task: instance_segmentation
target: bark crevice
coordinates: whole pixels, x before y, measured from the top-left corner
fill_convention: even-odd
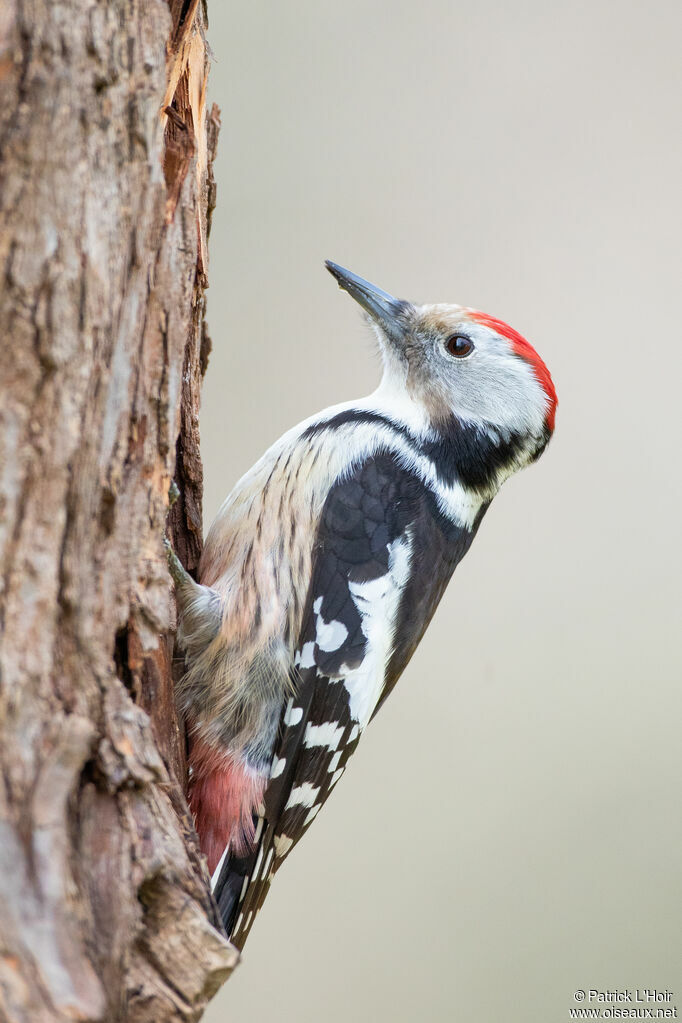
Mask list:
[[[198,427],[201,382],[211,347],[205,323],[206,245],[215,195],[212,167],[219,125],[218,109],[206,110],[207,55],[204,7],[195,0],[115,0],[102,6],[89,0],[10,0],[0,19],[0,263],[4,276],[0,310],[0,881],[0,1020],[21,1023],[82,1019],[147,1023],[196,1019],[237,961],[221,930],[185,797],[185,743],[173,696],[174,606],[162,543],[166,528],[181,559],[192,572],[200,557],[202,476]],[[169,489],[174,476],[181,495],[169,511]]]

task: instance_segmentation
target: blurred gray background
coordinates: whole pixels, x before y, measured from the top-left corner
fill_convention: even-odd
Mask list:
[[[243,963],[205,1016],[209,1023],[459,1020],[478,1023],[564,1023],[577,988],[669,988],[682,1016],[680,745],[680,384],[682,341],[680,307],[682,12],[679,4],[386,2],[230,4],[212,0],[209,39],[215,55],[209,90],[222,111],[209,299],[213,352],[204,390],[202,419],[206,526],[234,482],[285,429],[325,406],[370,392],[379,380],[379,361],[357,308],[322,268],[331,257],[403,298],[469,304],[509,321],[536,346],[552,370],[560,401],[555,439],[540,462],[504,486],[402,681],[367,734],[334,796],[279,874],[246,948]]]

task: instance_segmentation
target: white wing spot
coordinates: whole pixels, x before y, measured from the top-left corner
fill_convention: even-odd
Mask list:
[[[299,786],[292,789],[284,809],[289,809],[295,806],[300,805],[308,808],[314,805],[318,794],[320,790],[319,786],[316,787],[307,782]]]
[[[262,868],[261,875],[262,878],[266,878],[269,874],[270,868],[274,854],[272,846],[269,850]]]
[[[294,844],[293,839],[286,835],[284,834],[275,837],[274,842],[275,855],[279,858],[283,858],[286,854]]]
[[[331,759],[329,764],[328,771],[331,773],[335,772],[338,766],[342,753],[342,751],[337,751]]]
[[[311,641],[304,645],[298,657],[297,662],[298,667],[303,669],[315,666],[314,653],[315,642]]]
[[[279,758],[275,756],[273,760],[270,772],[270,778],[273,779],[279,777],[283,772],[286,765],[286,758]]]
[[[255,833],[254,834],[253,845],[257,844],[260,840],[264,826],[264,816],[260,814],[258,821]]]
[[[303,714],[303,709],[299,707],[293,707],[293,699],[290,699],[283,720],[285,725],[290,726],[296,725],[301,721]]]
[[[345,641],[348,636],[348,629],[342,622],[334,620],[328,623],[325,622],[320,614],[317,620],[316,642],[320,650],[327,652],[333,652],[339,649]]]
[[[322,616],[321,609],[323,598],[318,596],[313,605],[313,611],[317,617],[315,640],[305,643],[300,651],[296,653],[295,660],[298,667],[302,669],[310,668],[315,666],[315,644],[324,652],[333,652],[339,649],[345,641],[348,635],[348,629],[342,622],[335,620],[326,623]]]
[[[412,549],[409,532],[387,545],[389,556],[387,573],[379,578],[360,583],[349,581],[349,588],[353,600],[362,620],[362,630],[366,638],[366,649],[364,658],[358,667],[346,672],[343,683],[349,695],[350,714],[362,730],[366,726],[379,700],[384,683],[386,665],[392,651],[399,601],[409,577]]]
[[[263,845],[259,849],[258,855],[251,875],[254,879],[258,878],[263,855]]]
[[[304,736],[304,743],[305,747],[325,746],[331,751],[336,750],[343,734],[344,730],[344,726],[338,724],[338,722],[329,722],[319,725],[307,724]]]
[[[217,865],[212,875],[211,880],[211,888],[213,888],[217,882],[222,867],[229,849],[229,842],[225,848]]]
[[[353,742],[358,737],[359,733],[359,729],[357,724],[353,726],[349,735],[349,742]]]

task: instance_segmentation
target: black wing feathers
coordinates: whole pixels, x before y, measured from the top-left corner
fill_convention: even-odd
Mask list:
[[[283,711],[273,759],[273,776],[265,794],[264,815],[258,826],[259,844],[252,854],[239,860],[227,856],[215,892],[227,929],[236,945],[242,947],[254,918],[267,893],[271,877],[315,817],[342,772],[359,739],[360,729],[352,715],[349,692],[344,683],[344,674],[361,665],[368,652],[368,639],[352,587],[388,575],[392,544],[400,538],[408,540],[413,554],[410,573],[397,609],[397,625],[380,699],[384,700],[411,656],[457,563],[470,544],[474,532],[457,528],[441,515],[434,498],[419,479],[400,465],[393,454],[376,454],[331,489],[323,510],[317,536],[312,577],[297,652],[299,678],[295,694]]]

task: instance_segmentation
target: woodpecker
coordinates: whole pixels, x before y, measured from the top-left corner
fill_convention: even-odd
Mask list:
[[[468,307],[446,304],[420,305],[400,300],[331,261],[325,264],[340,286],[361,306],[378,339],[383,365],[382,383],[369,397],[328,408],[285,433],[240,480],[221,507],[209,531],[195,583],[170,552],[178,606],[178,638],[188,666],[178,690],[189,738],[189,800],[226,932],[240,950],[278,868],[312,822],[342,774],[367,725],[389,695],[421,639],[454,570],[471,545],[487,508],[505,479],[541,456],[553,432],[557,399],[550,373],[529,342],[502,321]]]

